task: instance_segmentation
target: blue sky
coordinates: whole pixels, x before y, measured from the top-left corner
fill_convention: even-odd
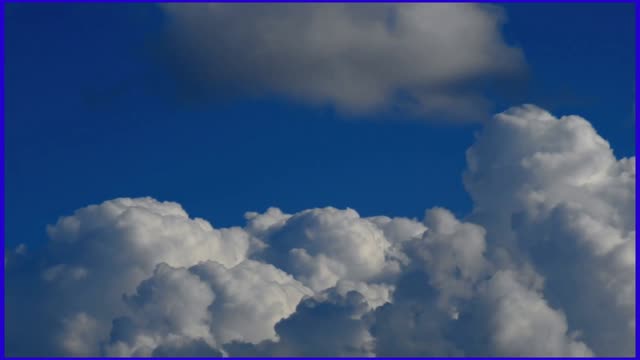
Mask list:
[[[634,4],[475,4],[471,3],[305,4],[77,4],[15,3],[6,7],[6,141],[5,356],[182,356],[186,355],[273,356],[631,356],[636,353],[635,84]]]
[[[6,203],[7,245],[42,243],[46,239],[45,226],[78,208],[120,196],[146,196],[179,202],[192,216],[203,217],[216,226],[240,225],[244,211],[262,211],[273,205],[290,212],[320,206],[352,207],[365,216],[384,214],[422,218],[425,208],[443,206],[464,217],[472,205],[461,181],[465,151],[472,143],[479,124],[445,123],[436,119],[412,121],[401,114],[350,116],[333,110],[274,97],[199,100],[190,98],[168,68],[161,49],[165,33],[163,13],[153,4],[121,5],[87,4],[8,4],[6,12]],[[511,96],[494,96],[497,111],[524,102],[537,104],[557,115],[576,113],[588,119],[602,136],[609,141],[618,157],[634,155],[634,10],[632,4],[503,4],[509,20],[503,31],[507,41],[523,49],[528,67],[528,80],[518,85]]]

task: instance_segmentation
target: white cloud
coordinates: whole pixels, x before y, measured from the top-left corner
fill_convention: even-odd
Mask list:
[[[385,237],[383,231],[374,224],[366,219],[361,218],[357,212],[351,209],[341,210],[333,208],[307,210],[293,215],[269,230],[263,241],[269,246],[265,251],[265,259],[295,276],[301,282],[315,291],[321,291],[334,286],[339,280],[366,281],[381,277],[397,269],[396,264],[387,257],[391,244]]]
[[[247,260],[229,269],[214,262],[200,263],[189,270],[196,274],[212,288],[217,298],[212,304],[210,309],[213,318],[212,330],[217,341],[221,343],[227,343],[233,341],[240,341],[254,343],[269,339],[275,339],[274,327],[276,323],[292,314],[303,297],[313,295],[312,291],[304,286],[288,274],[271,265],[251,260]]]
[[[50,248],[44,260],[47,264],[41,275],[46,284],[42,285],[53,312],[59,313],[66,318],[73,318],[83,313],[97,321],[98,327],[94,334],[103,339],[108,333],[111,320],[125,310],[121,295],[132,293],[141,282],[153,273],[154,267],[163,262],[175,267],[187,267],[201,261],[212,260],[228,266],[236,265],[247,257],[251,243],[249,234],[240,228],[214,229],[207,221],[200,219],[191,219],[178,203],[160,202],[150,198],[129,199],[121,198],[80,209],[70,216],[64,217],[47,229],[51,239]],[[69,294],[83,294],[83,297],[69,297]],[[98,339],[92,342],[97,347],[92,350],[97,351]]]
[[[190,347],[196,343],[201,350],[213,352],[222,345],[234,341],[252,343],[258,343],[265,340],[277,340],[274,326],[281,320],[292,314],[303,297],[312,293],[289,275],[270,265],[247,260],[229,269],[218,263],[209,261],[200,263],[188,269],[171,267],[163,263],[158,266],[151,277],[141,282],[135,294],[124,298],[128,306],[127,316],[116,319],[112,328],[109,343],[105,349],[105,355],[116,356],[153,356],[159,348],[166,354],[178,353],[176,348]]]
[[[506,18],[499,7],[474,4],[208,4],[162,4],[169,17],[174,40],[177,69],[199,86],[226,94],[233,91],[258,95],[270,92],[315,104],[333,104],[345,111],[362,113],[397,106],[411,106],[421,113],[437,113],[459,118],[477,116],[480,110],[488,107],[488,101],[478,92],[472,90],[474,81],[489,76],[495,81],[501,77],[511,77],[523,69],[523,56],[520,50],[507,45],[502,37],[501,26]]]
[[[214,292],[195,275],[183,268],[173,268],[166,264],[162,263],[155,270],[152,277],[141,282],[134,295],[123,297],[129,309],[130,316],[115,320],[111,333],[111,340],[104,351],[106,356],[151,356],[158,346],[168,341],[174,341],[187,342],[191,339],[202,340],[210,346],[215,346],[215,341],[209,329],[211,318],[208,308],[215,298]]]
[[[585,119],[575,116],[557,118],[535,106],[528,105],[511,109],[499,115],[485,127],[477,142],[467,153],[469,166],[465,178],[465,183],[474,201],[474,218],[484,224],[497,246],[509,248],[512,261],[531,261],[534,267],[546,279],[544,293],[553,305],[564,310],[570,325],[582,332],[584,338],[596,354],[622,356],[635,353],[635,158],[616,160],[612,150]]]
[[[191,218],[178,204],[146,199],[117,199],[80,209],[47,229],[51,240],[47,248],[8,253],[5,265],[7,272],[8,354],[173,356],[268,355],[447,356],[527,356],[634,355],[635,347],[635,158],[617,160],[610,148],[585,119],[574,116],[558,118],[532,105],[510,109],[488,122],[467,154],[469,166],[463,179],[476,207],[467,219],[458,219],[446,209],[434,208],[427,212],[424,221],[383,216],[364,218],[352,209],[318,208],[287,214],[276,208],[246,214],[246,226],[215,230],[207,221]]]

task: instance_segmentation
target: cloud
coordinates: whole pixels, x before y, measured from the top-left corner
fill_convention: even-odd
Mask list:
[[[583,342],[574,340],[568,332],[568,328],[564,315],[558,311],[550,308],[539,293],[522,285],[510,271],[498,271],[488,283],[484,295],[488,308],[491,338],[491,345],[495,350],[496,355],[503,356],[528,356],[532,354],[539,356],[585,357],[594,355],[591,351]]]
[[[635,353],[635,158],[616,159],[608,143],[598,135],[589,122],[578,116],[555,117],[542,109],[528,105],[511,109],[497,116],[467,153],[469,167],[465,175],[465,184],[474,201],[474,220],[481,221],[489,233],[497,242],[495,250],[508,249],[512,262],[529,262],[545,279],[544,293],[552,305],[564,309],[570,325],[580,332],[596,353],[621,356]]]
[[[92,356],[95,352],[94,345],[98,335],[100,325],[95,318],[83,312],[79,312],[71,317],[62,319],[62,332],[57,341],[59,341],[62,349],[67,353],[79,356]]]
[[[407,244],[406,252],[413,258],[413,263],[422,268],[429,276],[429,282],[431,286],[439,291],[439,306],[450,312],[453,317],[457,316],[456,306],[453,302],[458,298],[470,298],[473,293],[473,287],[481,279],[487,276],[489,265],[484,257],[486,245],[484,228],[475,224],[459,222],[447,209],[436,208],[427,211],[425,221],[429,228],[420,239],[415,239]]]
[[[110,342],[106,347],[105,354],[109,356],[151,356],[158,346],[168,341],[187,343],[193,339],[200,340],[213,347],[216,342],[208,328],[211,321],[208,307],[214,302],[215,296],[213,291],[195,275],[183,268],[176,269],[162,263],[155,270],[152,277],[141,282],[134,295],[122,297],[132,315],[114,320],[110,336]]]
[[[288,214],[276,208],[246,214],[245,226],[215,229],[205,220],[191,218],[178,204],[146,198],[120,198],[81,208],[48,228],[48,247],[7,252],[7,355],[144,356],[629,356],[635,353],[635,158],[616,159],[610,147],[585,119],[575,116],[556,117],[535,106],[527,105],[506,110],[487,123],[468,152],[464,183],[474,202],[474,211],[462,220],[443,208],[428,209],[423,220],[384,216],[362,217],[353,209],[319,208]]]
[[[165,263],[175,267],[187,267],[202,261],[212,260],[228,266],[236,265],[246,258],[252,245],[250,235],[240,228],[214,229],[207,221],[200,219],[191,219],[178,203],[160,202],[150,198],[140,198],[136,199],[120,198],[80,209],[70,216],[63,217],[54,225],[48,227],[47,231],[51,241],[46,253],[32,259],[29,266],[38,269],[37,280],[30,277],[28,281],[38,281],[43,297],[47,297],[47,311],[70,321],[82,314],[96,322],[95,337],[91,339],[85,338],[82,342],[94,352],[99,348],[99,342],[109,333],[110,321],[125,310],[122,294],[131,294],[143,280],[150,276],[158,264]],[[64,338],[69,328],[69,338],[74,336],[73,327],[63,327],[59,319],[45,319],[40,321],[52,321],[45,328],[50,326]],[[64,346],[65,339],[53,343],[51,347]],[[81,298],[69,294],[84,294]],[[65,347],[65,352],[74,353]]]
[[[293,315],[277,324],[275,328],[279,336],[279,342],[268,341],[254,346],[246,344],[236,343],[230,344],[227,348],[232,356],[301,356],[305,357],[316,356],[334,357],[345,356],[369,356],[376,355],[373,351],[374,339],[370,334],[366,323],[360,319],[361,314],[368,310],[368,306],[363,296],[354,290],[342,295],[331,293],[325,298],[321,300],[310,298],[302,301]]]
[[[291,276],[272,265],[250,260],[247,260],[229,269],[214,262],[201,263],[191,268],[192,272],[196,274],[213,289],[218,299],[210,305],[210,311],[213,317],[212,330],[218,342],[223,343],[234,341],[241,341],[255,343],[269,339],[275,339],[276,335],[274,328],[275,324],[292,314],[302,298],[314,293]]]
[[[220,96],[236,93],[258,96],[273,93],[315,105],[330,104],[345,112],[362,114],[393,108],[411,109],[421,115],[443,115],[450,118],[477,118],[481,108],[488,110],[490,103],[478,90],[479,84],[490,76],[494,82],[515,77],[525,68],[522,51],[506,44],[500,31],[506,17],[499,7],[473,4],[162,4],[168,17],[171,37],[173,41],[174,67],[186,82],[191,91],[213,92]]]
[[[351,209],[341,210],[329,207],[327,208],[306,210],[293,215],[269,228],[263,239],[268,246],[264,253],[264,259],[295,275],[298,280],[315,291],[321,291],[334,286],[339,280],[366,281],[384,277],[398,270],[398,263],[391,258],[390,248],[392,244],[386,239],[382,230],[369,220],[361,218],[357,212]]]
[[[232,341],[254,343],[276,338],[274,327],[278,322],[292,314],[303,296],[313,294],[289,275],[268,264],[247,260],[229,269],[216,262],[202,262],[189,268],[175,268],[163,263],[158,265],[151,277],[141,282],[135,294],[123,297],[130,314],[115,320],[110,334],[110,341],[103,351],[107,356],[154,356],[159,352],[165,354],[176,354],[193,351],[215,353],[218,346]]]

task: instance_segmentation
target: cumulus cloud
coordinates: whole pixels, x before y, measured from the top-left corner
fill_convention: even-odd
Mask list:
[[[146,198],[123,198],[81,208],[48,228],[50,242],[46,248],[6,252],[5,267],[7,274],[7,350],[9,355],[142,356],[632,356],[635,350],[635,158],[617,160],[610,147],[586,120],[574,115],[557,118],[536,106],[527,105],[506,110],[487,123],[468,152],[464,183],[474,202],[473,213],[461,220],[444,208],[430,208],[422,220],[384,216],[362,217],[354,209],[318,208],[288,214],[276,208],[247,213],[244,227],[215,229],[205,220],[191,218],[178,204]]]
[[[498,271],[488,283],[484,293],[485,300],[488,304],[489,324],[491,331],[491,345],[495,350],[496,354],[502,356],[527,356],[532,354],[538,356],[584,357],[593,355],[590,349],[582,342],[574,340],[568,332],[568,327],[563,314],[549,307],[539,293],[522,285],[511,272]]]
[[[361,218],[357,212],[351,209],[341,210],[330,207],[326,208],[306,210],[287,218],[286,221],[275,223],[264,236],[264,241],[268,246],[264,254],[265,259],[286,271],[295,275],[298,280],[315,291],[321,291],[334,286],[339,280],[368,281],[385,276],[398,270],[397,261],[390,257],[391,242],[386,239],[383,231],[369,220]]]
[[[314,293],[292,277],[272,265],[250,260],[247,260],[230,269],[213,262],[199,263],[190,270],[211,286],[218,299],[211,304],[210,308],[213,318],[212,330],[218,342],[223,343],[234,341],[241,341],[255,343],[269,339],[275,339],[276,335],[274,327],[277,322],[291,315],[302,298]]]
[[[368,306],[363,296],[354,290],[342,295],[332,292],[318,299],[310,298],[302,301],[293,315],[277,324],[275,328],[279,336],[279,342],[267,341],[254,346],[240,343],[231,343],[227,348],[232,356],[302,356],[306,357],[317,356],[335,357],[344,356],[373,356],[374,339],[369,332],[367,323],[361,320],[362,314],[367,311]]]
[[[218,263],[210,261],[200,263],[188,269],[172,267],[163,263],[158,266],[151,277],[140,284],[134,295],[124,297],[130,315],[116,319],[113,323],[109,344],[104,348],[105,354],[113,356],[150,356],[161,352],[168,355],[194,351],[193,346],[202,351],[216,352],[219,345],[235,341],[253,343],[276,338],[274,327],[278,322],[292,314],[301,299],[313,293],[287,274],[270,265],[247,260],[229,269]]]
[[[177,267],[190,266],[200,261],[212,260],[228,266],[236,265],[246,258],[252,245],[251,236],[241,228],[214,229],[207,221],[200,219],[191,219],[178,203],[160,202],[150,198],[129,199],[121,198],[80,209],[70,216],[63,217],[54,225],[48,227],[47,231],[51,240],[44,259],[33,259],[37,265],[44,264],[38,277],[42,279],[42,296],[46,297],[50,312],[59,314],[63,319],[73,319],[82,314],[96,322],[95,337],[82,342],[96,352],[100,342],[109,331],[111,320],[125,310],[122,295],[133,293],[142,280],[151,275],[158,264],[165,263]],[[63,326],[60,321],[50,319],[57,332],[73,337],[73,327]],[[81,298],[68,294],[84,294]],[[64,344],[66,339],[52,345]]]
[[[175,269],[166,264],[162,263],[155,270],[152,277],[141,282],[134,295],[126,296],[122,298],[129,308],[131,316],[114,319],[109,343],[106,347],[105,354],[109,356],[151,356],[158,346],[169,341],[184,343],[192,339],[201,340],[211,346],[215,346],[215,340],[208,329],[211,321],[208,308],[215,298],[214,292],[196,276],[183,268]]]
[[[422,231],[414,231],[419,229],[413,223],[405,220],[397,223],[404,223],[404,232],[411,235],[402,242],[402,248],[410,261],[397,281],[392,300],[376,310],[371,317],[373,321],[371,329],[376,339],[375,353],[380,356],[461,356],[466,354],[449,336],[467,301],[473,298],[476,292],[477,283],[485,278],[488,268],[484,257],[485,245],[484,229],[477,225],[459,221],[447,209],[435,208],[427,211]]]
[[[523,55],[519,49],[506,45],[500,30],[506,17],[499,7],[474,4],[207,4],[162,4],[168,16],[174,45],[175,67],[189,84],[189,88],[228,94],[233,92],[256,95],[273,93],[313,104],[331,104],[344,111],[362,113],[394,107],[409,108],[423,114],[438,114],[460,119],[477,116],[480,110],[489,108],[489,101],[477,91],[479,80],[489,77],[494,81],[515,77],[524,67]]]
[[[551,303],[565,311],[569,322],[584,338],[597,354],[626,355],[635,353],[635,158],[617,160],[607,141],[599,136],[589,122],[578,116],[555,117],[544,110],[531,105],[511,109],[497,116],[467,153],[469,167],[465,175],[465,184],[474,201],[475,208],[473,218],[481,222],[496,241],[495,254],[509,254],[510,262],[530,262],[545,279],[544,293]]]
[[[488,273],[488,264],[484,257],[486,245],[484,228],[475,224],[459,222],[447,209],[436,208],[428,211],[425,218],[425,223],[429,226],[429,230],[425,232],[422,239],[417,239],[408,244],[407,251],[414,259],[414,263],[423,267],[429,278],[430,285],[439,291],[439,305],[449,310],[453,317],[457,317],[456,305],[451,302],[458,298],[468,298],[472,296],[474,284]]]

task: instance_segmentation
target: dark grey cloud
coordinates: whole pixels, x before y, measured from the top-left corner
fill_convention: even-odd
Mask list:
[[[162,4],[168,16],[173,67],[181,76],[186,91],[203,94],[210,92],[218,96],[275,94],[315,105],[332,105],[345,112],[363,114],[399,108],[423,115],[440,115],[451,118],[476,120],[483,111],[489,111],[490,102],[484,95],[481,88],[521,77],[525,68],[522,51],[506,44],[500,31],[506,16],[497,6],[470,4],[221,4],[198,4]]]

